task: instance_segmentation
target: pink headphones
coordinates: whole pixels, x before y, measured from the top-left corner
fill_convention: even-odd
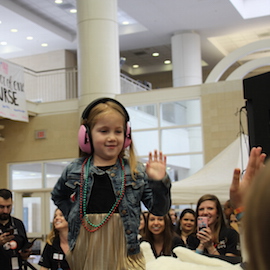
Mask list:
[[[131,143],[131,129],[129,123],[129,117],[128,113],[125,108],[121,103],[114,99],[110,98],[99,98],[90,103],[85,109],[82,114],[82,118],[83,120],[87,119],[88,116],[92,109],[97,105],[101,103],[105,103],[109,101],[113,102],[120,106],[123,110],[125,114],[126,128],[125,140],[124,142],[123,149],[128,147]],[[88,126],[84,124],[85,125],[81,125],[78,134],[78,141],[80,149],[84,152],[90,154],[92,153],[91,133]]]

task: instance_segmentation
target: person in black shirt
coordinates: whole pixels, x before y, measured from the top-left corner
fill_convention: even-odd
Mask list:
[[[60,269],[65,270],[69,270],[70,268],[65,258],[65,254],[69,251],[68,240],[68,223],[62,213],[60,209],[56,209],[55,212],[51,231],[48,236],[46,245],[43,251],[42,255],[40,259],[39,264],[41,266],[41,270],[45,270],[49,269],[54,270]]]
[[[189,208],[185,208],[181,213],[178,221],[175,227],[175,231],[181,238],[184,242],[186,247],[190,249],[195,250],[199,244],[199,242],[200,242],[196,236],[196,214],[194,210]]]
[[[28,260],[26,259],[30,256],[31,249],[23,250],[22,249],[28,242],[26,231],[24,225],[22,221],[10,215],[12,208],[13,201],[12,200],[12,194],[10,190],[6,189],[0,189],[0,255],[1,269],[9,270],[16,269],[22,270],[23,260]]]
[[[162,216],[156,216],[150,213],[149,212],[146,221],[145,229],[145,233],[142,237],[141,242],[145,241],[150,243],[153,253],[156,258],[160,256],[174,256],[173,249],[178,246],[185,246],[183,241],[174,231],[172,222],[169,214]]]

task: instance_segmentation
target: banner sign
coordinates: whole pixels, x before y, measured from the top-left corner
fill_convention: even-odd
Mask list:
[[[24,90],[24,74],[23,67],[18,66],[0,58],[0,115],[1,117],[19,121],[28,122],[28,114],[26,106],[26,98]]]

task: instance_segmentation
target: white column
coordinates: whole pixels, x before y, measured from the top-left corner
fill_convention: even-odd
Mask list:
[[[202,84],[202,76],[201,59],[200,36],[195,33],[179,33],[174,35],[171,39],[172,47],[172,59],[173,73],[172,71],[173,79],[173,87],[177,87],[193,85]]]
[[[79,96],[79,111],[82,112],[85,107],[94,99],[100,97],[110,97],[114,98],[115,95],[120,93],[119,38],[118,33],[117,10],[117,0],[77,0],[77,21],[78,47],[77,51],[78,55],[78,74]]]

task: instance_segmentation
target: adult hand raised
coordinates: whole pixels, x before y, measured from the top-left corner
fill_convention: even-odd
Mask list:
[[[233,208],[235,209],[243,206],[245,193],[246,194],[247,193],[252,182],[254,178],[260,170],[264,165],[264,161],[266,157],[266,154],[262,153],[262,148],[260,147],[253,147],[251,150],[249,159],[246,171],[243,176],[242,180],[240,180],[240,174],[241,172],[239,168],[235,168],[232,181],[230,188],[230,198]]]

